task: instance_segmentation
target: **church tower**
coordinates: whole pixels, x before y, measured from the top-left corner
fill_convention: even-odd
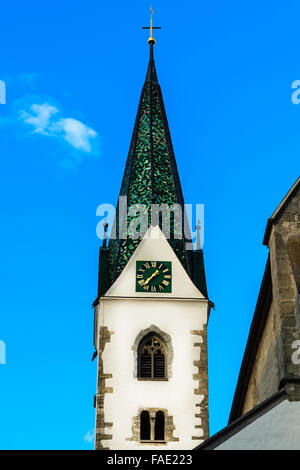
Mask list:
[[[190,233],[184,209],[184,201],[162,96],[156,73],[153,50],[155,42],[152,32],[152,17],[149,42],[150,58],[145,81],[141,95],[113,226],[108,246],[105,238],[100,250],[98,296],[94,303],[95,314],[94,343],[98,357],[97,392],[95,399],[96,414],[95,449],[159,450],[192,449],[208,437],[208,388],[207,365],[207,337],[206,330],[210,307],[207,292],[203,256],[198,237],[197,250],[191,248]],[[136,211],[138,211],[140,236],[136,236]],[[169,234],[167,225],[164,220],[169,220]],[[169,210],[169,217],[164,217]]]

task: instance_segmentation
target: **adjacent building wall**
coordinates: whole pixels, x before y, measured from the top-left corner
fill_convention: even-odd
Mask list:
[[[287,202],[287,203],[274,213],[271,220],[271,227],[268,245],[270,252],[270,261],[273,299],[256,355],[243,405],[242,415],[273,394],[289,380],[300,380],[300,366],[292,361],[292,356],[295,350],[295,342],[300,340],[299,302],[297,282],[298,271],[296,264],[300,257],[298,238],[300,234],[300,187]]]
[[[244,403],[243,410],[243,414],[250,410],[267,398],[278,391],[279,381],[279,373],[276,346],[276,340],[274,320],[274,305],[272,303],[264,329],[259,347],[257,353],[249,384]]]
[[[297,340],[300,340],[300,335],[299,326],[296,313],[297,311],[298,297],[295,278],[288,250],[288,241],[290,237],[299,235],[300,231],[300,188],[299,188],[274,221],[268,245],[270,250],[271,270],[273,289],[274,313],[274,325],[276,337],[277,355],[279,366],[280,380],[300,379],[300,370],[299,365],[294,364],[291,358],[294,351],[292,344]]]

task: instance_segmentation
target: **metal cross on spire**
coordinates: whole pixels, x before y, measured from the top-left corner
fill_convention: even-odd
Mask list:
[[[157,27],[153,26],[153,11],[152,6],[150,6],[151,16],[150,23],[150,27],[142,27],[142,29],[149,29],[150,31],[150,36],[148,40],[148,42],[150,45],[154,45],[156,41],[154,37],[153,36],[153,29],[161,29],[161,27]]]

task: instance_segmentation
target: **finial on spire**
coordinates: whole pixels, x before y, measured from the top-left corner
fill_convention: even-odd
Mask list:
[[[106,248],[107,246],[107,235],[108,225],[106,217],[105,220],[103,224],[104,229],[104,233],[103,240],[102,248]]]
[[[200,226],[200,221],[198,218],[198,222],[196,226],[197,236],[197,248],[195,249],[199,250],[201,249],[200,234],[201,224]]]
[[[150,6],[151,17],[150,20],[150,27],[142,27],[142,29],[149,29],[150,31],[150,37],[148,39],[148,44],[152,46],[157,42],[153,36],[153,29],[161,29],[161,27],[154,27],[153,24],[153,12],[154,14],[151,4]]]

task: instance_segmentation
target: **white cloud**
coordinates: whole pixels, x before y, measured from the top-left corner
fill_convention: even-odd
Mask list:
[[[97,132],[82,122],[76,119],[68,117],[62,117],[59,109],[47,102],[40,104],[35,103],[28,105],[18,113],[20,120],[26,125],[31,126],[33,134],[40,134],[58,139],[65,142],[78,151],[90,154],[94,152],[95,145],[97,141],[98,136]]]
[[[90,153],[92,151],[91,140],[97,136],[97,132],[92,129],[80,121],[70,118],[64,118],[57,121],[55,127],[59,133],[60,131],[63,137],[70,145],[79,150]]]
[[[84,435],[83,440],[85,440],[85,441],[90,443],[94,441],[94,437],[95,429],[91,429],[93,430],[89,430],[85,436]]]
[[[51,121],[54,114],[58,113],[58,109],[48,103],[44,103],[40,105],[36,104],[31,105],[29,111],[21,111],[20,116],[24,123],[28,124],[33,126],[34,130],[32,131],[35,133],[39,133],[48,135],[52,133],[51,130]]]

